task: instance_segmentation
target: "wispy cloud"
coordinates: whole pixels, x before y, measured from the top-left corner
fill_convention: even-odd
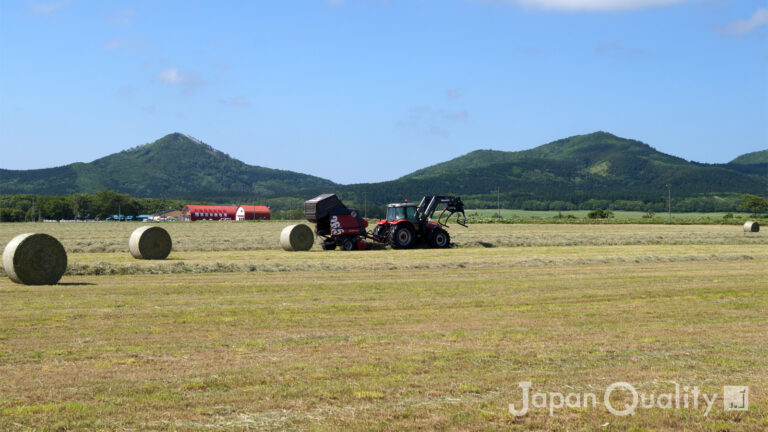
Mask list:
[[[447,90],[446,91],[446,96],[450,99],[455,100],[460,98],[461,94],[460,90],[456,89],[449,89]]]
[[[31,2],[30,5],[30,10],[34,13],[42,15],[49,15],[54,13],[58,11],[64,7],[70,4],[70,0],[57,0],[53,1]]]
[[[467,120],[469,116],[467,112],[465,111],[461,111],[463,112],[448,113],[448,119],[455,121],[462,121]]]
[[[739,36],[747,34],[768,23],[768,8],[760,8],[749,18],[745,20],[739,20],[732,22],[721,29],[721,32],[725,34]]]
[[[436,126],[434,126],[430,128],[430,134],[442,137],[446,137],[450,135],[450,133],[446,130]]]
[[[405,127],[421,133],[426,133],[437,136],[446,137],[450,135],[450,127],[456,123],[465,121],[470,117],[467,111],[449,111],[422,106],[410,109],[403,119],[398,122],[398,126]]]
[[[137,14],[134,8],[127,8],[119,11],[114,14],[109,16],[109,22],[114,25],[121,26],[126,26],[131,24],[135,18]]]
[[[136,88],[134,86],[130,85],[124,85],[126,86],[121,86],[116,92],[116,96],[123,98],[128,98],[134,96],[136,92]]]
[[[174,67],[170,67],[163,70],[157,75],[157,79],[160,81],[173,86],[182,85],[188,85],[198,81],[194,76],[186,72],[179,68]]]
[[[528,8],[545,10],[575,12],[594,12],[635,10],[650,7],[659,7],[673,5],[687,0],[496,0],[494,1],[514,4]]]
[[[156,74],[156,80],[169,86],[182,88],[187,93],[202,85],[203,81],[195,75],[189,72],[183,70],[177,67],[169,67]]]
[[[229,105],[240,108],[246,108],[250,106],[250,104],[246,97],[239,96],[225,99],[219,99],[219,103],[226,105]]]
[[[111,51],[116,50],[122,47],[123,45],[122,40],[118,38],[114,38],[110,40],[103,44],[103,48],[106,50]]]

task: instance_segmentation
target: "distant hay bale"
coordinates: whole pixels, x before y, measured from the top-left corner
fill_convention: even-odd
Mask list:
[[[311,228],[304,224],[298,224],[285,227],[282,231],[280,237],[280,243],[283,249],[287,251],[307,251],[311,249],[314,242],[314,234]]]
[[[760,226],[759,228],[759,223],[755,221],[746,221],[744,225],[744,232],[759,232]]]
[[[11,280],[17,283],[28,285],[52,285],[58,282],[66,270],[67,266],[67,254],[61,243],[55,238],[47,234],[33,233],[26,233],[14,237],[6,246],[3,253],[3,266],[6,273]]]
[[[133,231],[129,240],[129,248],[133,257],[137,259],[160,260],[164,259],[170,254],[172,247],[172,241],[170,235],[165,229],[155,226],[143,226]]]

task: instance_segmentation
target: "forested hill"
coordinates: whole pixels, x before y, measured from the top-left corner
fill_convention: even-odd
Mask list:
[[[383,183],[350,185],[343,189],[358,202],[363,194],[372,202],[393,201],[405,197],[413,199],[424,194],[455,194],[490,203],[495,202],[498,190],[509,207],[526,207],[526,201],[550,202],[557,201],[577,204],[589,200],[607,200],[656,201],[667,195],[666,185],[670,183],[676,197],[717,197],[745,193],[764,194],[768,188],[768,172],[758,165],[721,164],[717,165],[696,163],[659,152],[650,146],[635,140],[620,138],[604,131],[560,140],[525,151],[513,152],[478,150],[457,158],[422,169],[395,180]]]
[[[335,188],[335,184],[328,180],[294,172],[248,165],[184,134],[173,133],[151,143],[104,157],[89,163],[77,163],[55,168],[22,171],[0,170],[0,193],[31,193],[47,195],[59,195],[80,192],[95,192],[106,189],[127,193],[139,197],[150,197],[217,200],[238,197],[260,195],[277,196],[294,194],[301,190]]]
[[[738,157],[731,161],[731,164],[768,164],[768,149],[765,150],[757,151],[745,154]]]

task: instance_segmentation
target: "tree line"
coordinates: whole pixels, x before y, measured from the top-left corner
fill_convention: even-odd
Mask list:
[[[181,207],[181,203],[173,200],[150,198],[136,198],[129,195],[109,190],[105,190],[94,194],[80,193],[64,196],[44,196],[29,194],[0,195],[0,222],[17,222],[47,220],[103,219],[116,214],[121,214],[127,216],[136,216],[140,214],[151,214],[162,210]]]
[[[12,194],[0,195],[0,222],[17,222],[47,220],[104,219],[113,215],[136,216],[140,214],[150,214],[169,209],[180,209],[186,202],[176,200],[152,198],[137,198],[130,195],[109,190],[104,190],[94,194],[80,193],[64,196],[45,196],[29,194]],[[663,212],[667,210],[667,200],[662,198],[650,200],[603,199],[576,197],[572,200],[554,199],[538,199],[500,194],[462,196],[466,209],[484,209],[500,207],[508,209],[565,211],[570,210],[593,210],[597,209],[654,212]],[[690,197],[672,198],[672,209],[676,212],[721,212],[748,211],[755,214],[768,213],[768,202],[765,198],[751,194],[714,197]],[[308,197],[264,198],[259,204],[270,206],[273,219],[303,219],[303,203]],[[363,194],[346,192],[338,194],[348,207],[357,209],[369,218],[383,218],[386,213],[386,205],[361,198]],[[410,197],[410,202],[418,202],[420,196],[393,198],[390,202],[399,202]],[[194,202],[194,204],[209,204],[206,202]]]

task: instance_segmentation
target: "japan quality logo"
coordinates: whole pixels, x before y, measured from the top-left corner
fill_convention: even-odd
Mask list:
[[[749,407],[749,388],[746,386],[723,386],[724,398],[724,411],[747,411]]]

